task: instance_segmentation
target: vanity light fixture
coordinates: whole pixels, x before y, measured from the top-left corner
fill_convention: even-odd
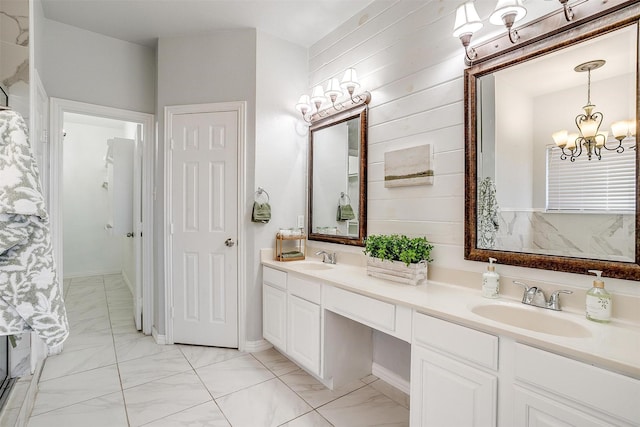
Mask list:
[[[581,155],[584,145],[589,161],[594,154],[601,161],[601,148],[621,153],[625,150],[622,144],[622,140],[628,135],[629,129],[628,122],[617,122],[612,125],[612,132],[618,141],[617,147],[609,148],[606,144],[608,135],[608,131],[599,131],[603,118],[602,112],[594,112],[595,105],[591,103],[591,71],[599,68],[605,65],[606,61],[602,60],[594,60],[578,65],[573,70],[577,72],[588,72],[587,104],[583,107],[584,113],[580,114],[574,119],[580,133],[576,134],[570,134],[565,130],[553,133],[552,137],[557,146],[562,150],[561,159],[565,161],[568,157],[573,162]],[[625,130],[620,123],[625,123]]]
[[[311,123],[315,119],[325,117],[330,114],[330,110],[339,111],[349,106],[354,106],[363,103],[368,103],[370,99],[370,93],[366,91],[354,96],[355,92],[360,86],[357,76],[357,71],[353,68],[348,68],[345,72],[341,82],[336,78],[331,78],[328,82],[325,90],[322,85],[318,85],[313,88],[311,98],[307,95],[302,95],[299,99],[295,107],[301,114],[303,118],[307,123]],[[338,103],[338,99],[344,95],[346,90],[349,98]],[[323,109],[322,106],[327,100],[331,102],[331,106]]]
[[[465,50],[465,54],[468,61],[474,60],[477,56],[477,54],[473,48],[469,48],[470,41],[474,33],[481,29],[483,25],[478,15],[473,1],[467,1],[467,2],[459,6],[456,11],[456,17],[454,27],[453,36],[459,38]]]
[[[522,5],[520,0],[498,0],[495,10],[492,13],[489,18],[489,22],[494,25],[502,25],[504,24],[507,29],[510,42],[515,45],[519,38],[517,31],[513,28],[513,24],[519,21],[525,17],[527,11]]]

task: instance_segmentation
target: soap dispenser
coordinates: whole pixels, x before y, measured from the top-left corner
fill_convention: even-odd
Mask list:
[[[498,260],[494,258],[489,258],[489,264],[487,268],[487,271],[483,273],[482,292],[482,296],[486,298],[498,298],[499,294],[499,274],[495,270],[495,266],[496,265],[492,264]]]
[[[602,271],[596,270],[589,270],[589,273],[593,273],[597,276],[593,283],[593,287],[587,292],[586,299],[586,318],[593,321],[601,323],[607,323],[610,321],[612,308],[612,301],[611,296],[604,288],[604,283],[601,277]]]

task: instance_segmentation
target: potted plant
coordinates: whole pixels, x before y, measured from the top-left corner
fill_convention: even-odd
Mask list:
[[[368,255],[367,268],[368,275],[398,282],[416,285],[423,283],[427,277],[427,263],[432,261],[431,254],[433,247],[425,237],[410,238],[404,235],[371,235],[366,238],[364,253]]]

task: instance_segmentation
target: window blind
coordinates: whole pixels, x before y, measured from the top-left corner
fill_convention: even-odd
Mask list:
[[[561,149],[556,146],[548,146],[547,151],[547,167],[546,206],[547,210],[615,211],[635,211],[636,151],[627,147],[623,153],[602,149],[602,159],[598,160],[595,155],[590,162],[585,152],[572,163],[568,157],[565,161],[560,159]]]

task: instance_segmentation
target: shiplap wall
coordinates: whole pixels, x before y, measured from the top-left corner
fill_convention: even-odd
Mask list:
[[[463,90],[464,52],[459,40],[452,36],[456,8],[461,2],[452,0],[376,0],[309,49],[309,89],[334,77],[342,78],[343,69],[356,67],[363,88],[373,93],[370,105],[368,168],[368,234],[385,233],[402,233],[413,236],[424,235],[435,244],[433,266],[481,273],[485,270],[482,263],[464,260],[463,250],[464,228],[464,121]],[[435,180],[432,186],[384,188],[383,173],[385,152],[429,143],[433,145]],[[589,288],[593,279],[589,276],[501,265],[500,273],[511,277]],[[618,293],[639,296],[640,292],[637,282],[607,278],[607,287]],[[486,18],[496,4],[491,0],[477,0],[476,4],[481,18]],[[492,37],[495,33],[482,36],[475,42]]]
[[[462,256],[464,208],[463,55],[459,41],[451,36],[456,2],[377,1],[312,47],[309,54],[310,88],[334,76],[341,79],[343,70],[349,67],[356,68],[363,88],[373,93],[370,107],[368,159],[368,234],[385,233],[403,233],[409,235],[426,235],[437,247],[434,253],[437,264],[450,257],[446,265],[457,264]],[[393,188],[384,188],[384,152],[431,143],[434,150],[435,185]]]

